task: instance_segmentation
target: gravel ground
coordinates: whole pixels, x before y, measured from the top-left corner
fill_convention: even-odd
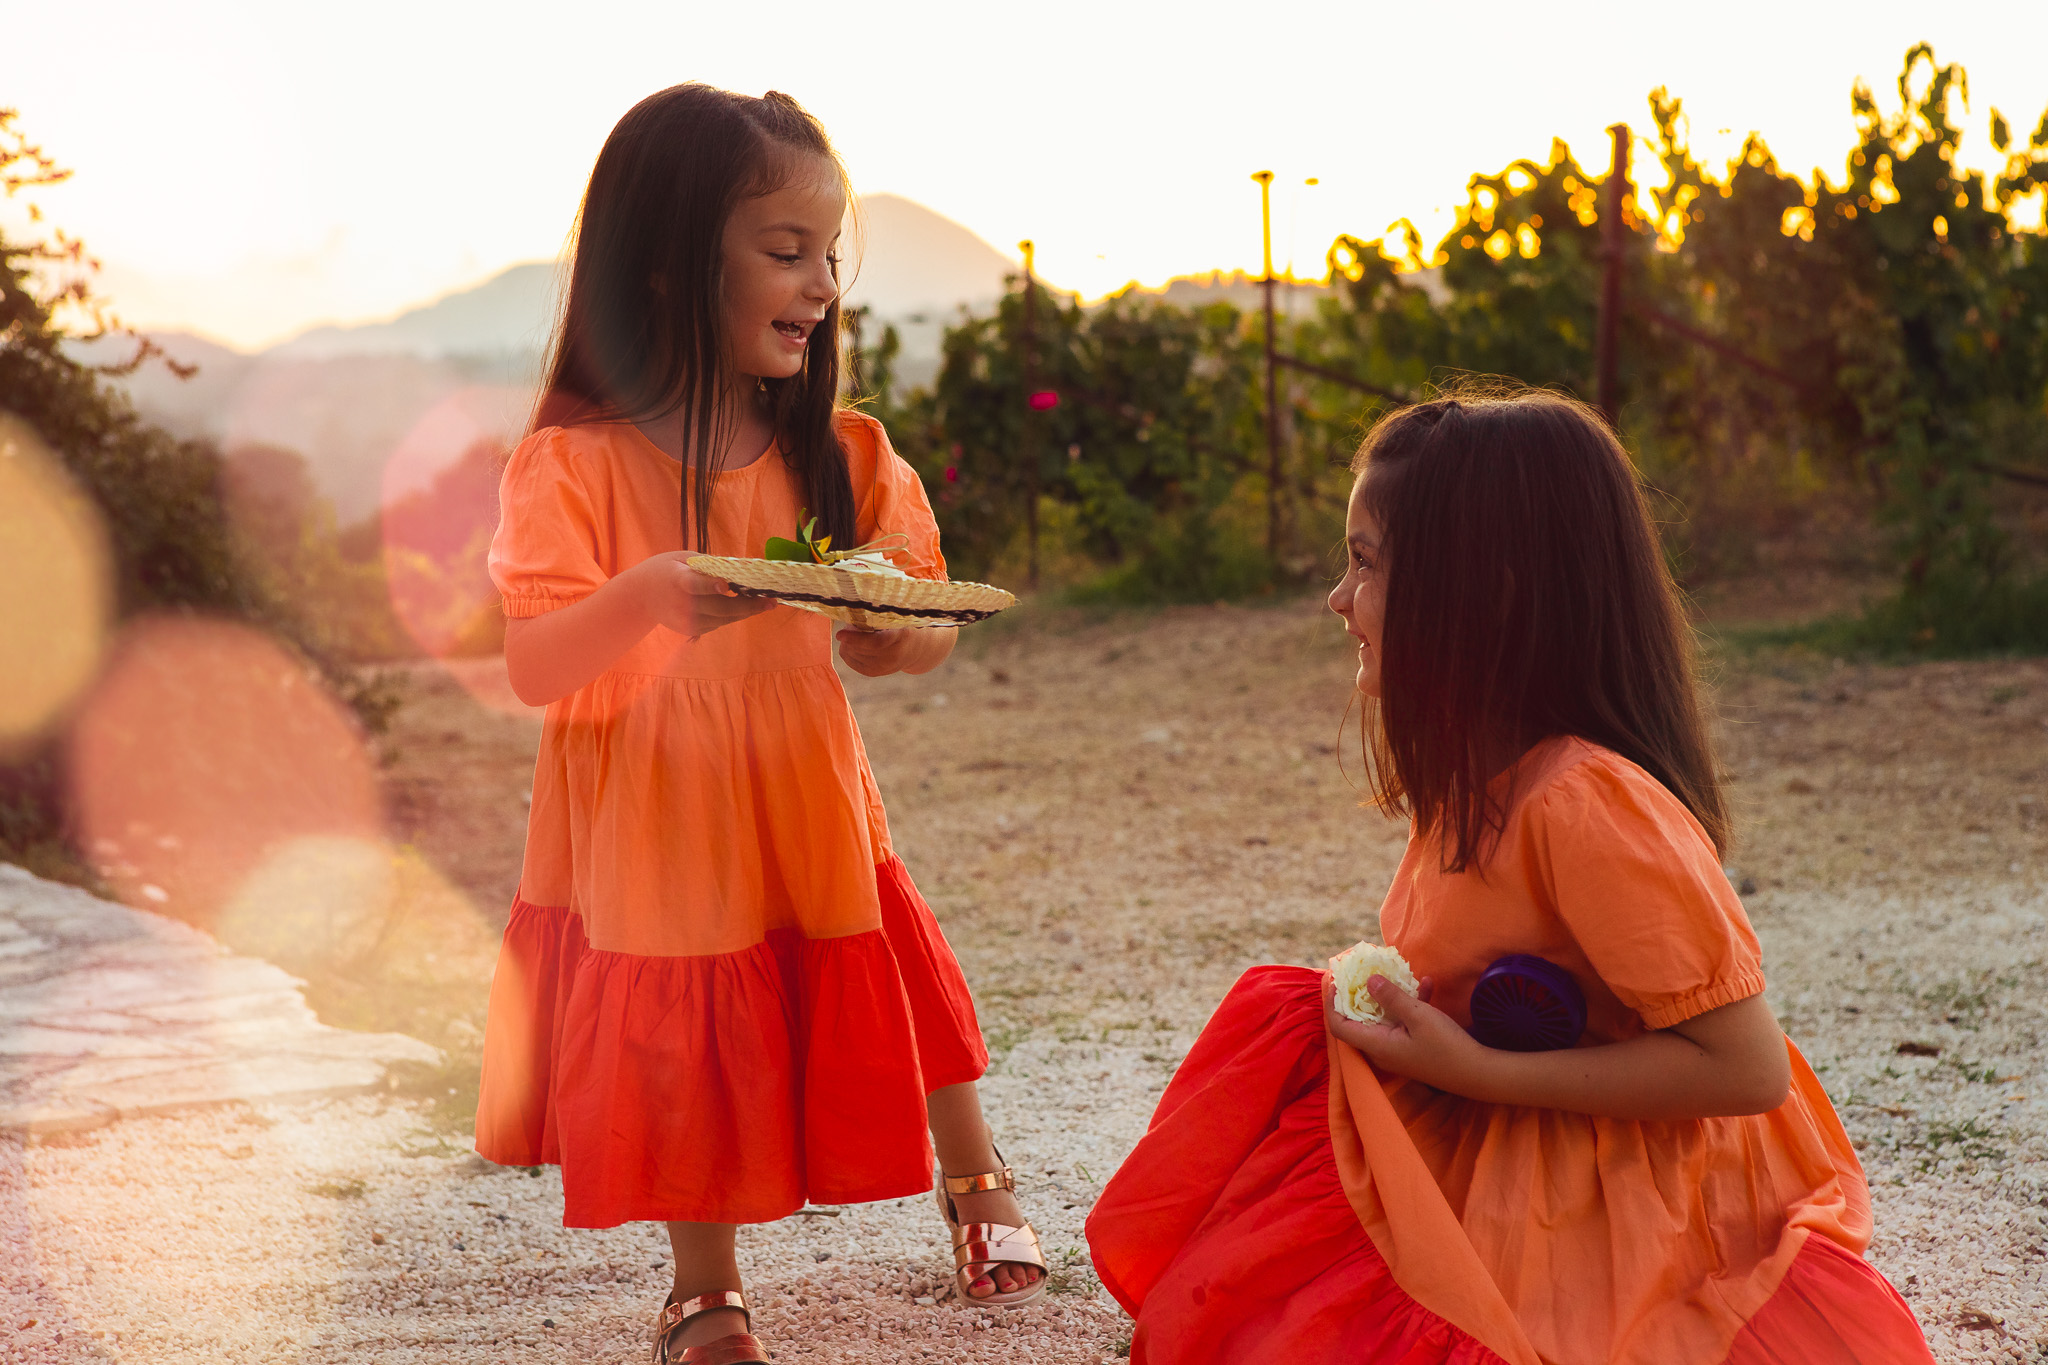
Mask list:
[[[1309,600],[1262,609],[1198,608],[1120,622],[1054,617],[982,627],[950,667],[926,678],[849,679],[903,852],[964,960],[995,1055],[986,1101],[1058,1272],[1048,1308],[977,1314],[945,1300],[944,1230],[927,1200],[859,1207],[748,1230],[740,1245],[761,1333],[782,1359],[1112,1360],[1129,1329],[1087,1270],[1079,1227],[1097,1190],[1138,1135],[1172,1068],[1231,979],[1257,961],[1312,962],[1376,930],[1372,910],[1400,854],[1402,830],[1357,807],[1355,740],[1339,741],[1350,662],[1342,637]],[[1874,1260],[1909,1297],[1942,1361],[2048,1360],[2048,1077],[2040,1069],[2048,866],[2048,664],[2026,662],[1865,669],[1791,655],[1727,661],[1720,681],[1724,750],[1745,836],[1732,868],[1765,942],[1772,1002],[1833,1093],[1866,1163],[1878,1208]],[[10,1361],[485,1361],[635,1359],[664,1289],[667,1243],[655,1230],[564,1231],[555,1176],[491,1169],[431,1134],[424,1103],[366,1099],[136,1120],[56,1145],[0,1147],[0,1278]],[[531,721],[462,711],[464,694],[421,680],[391,778],[418,820],[458,806],[467,787],[508,808],[508,775],[531,756]],[[456,1013],[437,1045],[472,1035],[477,1019]],[[496,884],[451,873],[483,905]],[[431,781],[441,763],[462,768],[460,787]]]
[[[8,1360],[48,1361],[389,1362],[634,1360],[641,1357],[669,1275],[666,1237],[652,1224],[595,1232],[560,1228],[560,1183],[552,1168],[531,1177],[420,1138],[411,1112],[372,1098],[316,1106],[252,1107],[133,1121],[85,1135],[64,1146],[0,1146],[0,1272],[4,1277]],[[787,1220],[743,1233],[740,1259],[758,1310],[756,1324],[781,1359],[1099,1361],[1116,1316],[1088,1293],[1056,1292],[1046,1307],[979,1315],[934,1300],[950,1264],[931,1202],[906,1200]],[[1077,1247],[1079,1212],[1044,1207],[1038,1209],[1050,1243]],[[1064,1172],[1037,1179],[1039,1191],[1059,1190]]]

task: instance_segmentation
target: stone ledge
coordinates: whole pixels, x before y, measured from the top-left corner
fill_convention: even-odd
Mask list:
[[[438,1063],[439,1051],[406,1035],[354,1033],[320,1024],[300,994],[301,982],[273,964],[231,954],[199,930],[0,864],[0,944],[5,946],[0,999],[0,1134],[33,1137],[94,1129],[127,1117],[239,1102],[311,1100],[379,1087],[394,1062]]]

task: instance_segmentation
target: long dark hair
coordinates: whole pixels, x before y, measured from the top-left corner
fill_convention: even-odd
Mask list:
[[[708,550],[714,455],[724,447],[732,418],[724,409],[734,378],[723,320],[723,238],[729,216],[743,199],[775,191],[807,154],[824,157],[845,183],[845,174],[820,124],[793,99],[776,91],[757,99],[694,82],[670,87],[639,102],[616,124],[597,159],[577,218],[569,283],[553,339],[532,428],[593,422],[660,420],[678,413],[693,462],[685,479],[682,512],[684,543]],[[836,435],[840,310],[836,300],[809,338],[802,370],[788,379],[766,381],[778,445],[804,485],[805,503],[839,546],[855,543],[855,505],[844,451]]]
[[[1440,836],[1447,872],[1483,863],[1515,794],[1489,790],[1503,761],[1552,736],[1573,735],[1606,747],[1647,770],[1694,814],[1719,852],[1725,851],[1731,830],[1695,680],[1690,633],[1630,460],[1602,419],[1584,404],[1547,391],[1480,392],[1400,409],[1376,425],[1352,464],[1382,536],[1378,559],[1387,580],[1377,721],[1368,710],[1369,777],[1381,808],[1413,814],[1421,832]]]

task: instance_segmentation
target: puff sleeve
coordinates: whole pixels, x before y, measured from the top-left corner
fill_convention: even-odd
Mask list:
[[[610,577],[599,564],[600,533],[594,500],[577,471],[561,431],[551,428],[531,435],[513,451],[500,482],[501,518],[488,556],[488,566],[508,619],[532,617],[575,603],[601,587]]]
[[[861,413],[845,412],[840,417],[840,435],[847,450],[857,503],[857,524],[862,544],[892,534],[902,534],[908,541],[907,549],[891,552],[891,559],[914,577],[945,581],[948,572],[940,547],[940,534],[923,485],[915,470],[894,451],[880,422]]]
[[[1688,809],[1649,773],[1619,757],[1605,756],[1574,765],[1540,794],[1538,852],[1556,909],[1605,985],[1651,1029],[1662,1028],[1761,992],[1765,987],[1759,942],[1710,842]]]

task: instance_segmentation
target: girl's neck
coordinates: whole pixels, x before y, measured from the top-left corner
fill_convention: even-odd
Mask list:
[[[765,456],[773,442],[774,430],[765,395],[752,377],[743,377],[746,381],[731,393],[713,427],[715,437],[723,437],[723,448],[714,453],[709,464],[715,472],[746,468]],[[677,463],[695,467],[701,454],[693,448],[692,433],[686,433],[680,411],[654,421],[633,423],[648,441]]]

